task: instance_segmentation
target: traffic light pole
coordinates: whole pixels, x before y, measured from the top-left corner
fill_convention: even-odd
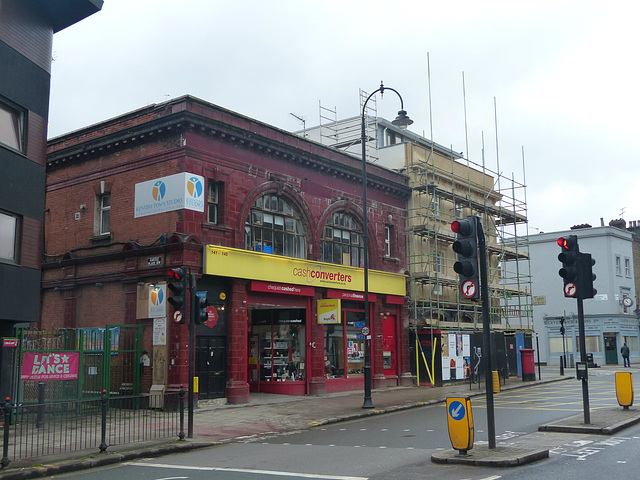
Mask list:
[[[493,380],[491,346],[490,323],[490,304],[487,267],[486,244],[485,237],[481,221],[478,218],[477,223],[478,249],[479,251],[479,263],[482,307],[483,329],[483,356],[485,359],[485,379],[487,410],[487,421],[488,443],[489,449],[496,449],[494,405],[493,390]]]
[[[585,329],[582,293],[578,292],[577,301],[578,317],[579,333],[579,337],[581,360],[587,367],[587,359],[586,344]],[[590,424],[590,410],[588,384],[588,375],[586,375],[581,379],[582,385],[584,420],[585,425]],[[588,367],[586,371],[588,372]]]
[[[194,438],[194,387],[195,365],[195,348],[196,326],[193,317],[185,313],[189,326],[189,350],[188,379],[189,383],[188,394],[188,427],[187,438]],[[195,308],[196,302],[194,301],[195,291],[195,275],[189,273],[188,278],[188,288],[190,297],[191,309]]]

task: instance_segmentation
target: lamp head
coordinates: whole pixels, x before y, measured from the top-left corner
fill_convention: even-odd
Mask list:
[[[405,128],[414,123],[412,119],[409,118],[406,111],[404,110],[400,110],[397,117],[391,123],[401,128]]]

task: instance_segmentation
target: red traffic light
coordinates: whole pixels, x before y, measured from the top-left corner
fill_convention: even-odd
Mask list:
[[[471,225],[469,221],[465,219],[466,220],[459,221],[457,220],[451,223],[451,229],[454,233],[465,236],[471,234]]]
[[[573,248],[576,244],[576,242],[572,235],[568,237],[562,237],[558,238],[557,243],[561,248],[569,250]]]
[[[167,271],[167,275],[173,279],[173,280],[180,281],[182,280],[185,274],[185,269],[183,268],[172,268]]]

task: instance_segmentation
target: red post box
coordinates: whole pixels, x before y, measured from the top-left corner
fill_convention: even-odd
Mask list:
[[[521,349],[520,352],[521,356],[522,376],[523,381],[535,381],[535,368],[534,353],[534,349]]]

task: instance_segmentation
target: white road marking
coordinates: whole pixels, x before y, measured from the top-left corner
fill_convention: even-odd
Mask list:
[[[208,467],[187,466],[163,464],[143,464],[126,462],[125,465],[143,467],[150,467],[172,469],[176,469],[202,471],[210,471],[231,472],[255,474],[279,476],[297,477],[304,478],[324,480],[368,480],[368,477],[330,475],[310,474],[279,471],[258,470],[234,468]]]

